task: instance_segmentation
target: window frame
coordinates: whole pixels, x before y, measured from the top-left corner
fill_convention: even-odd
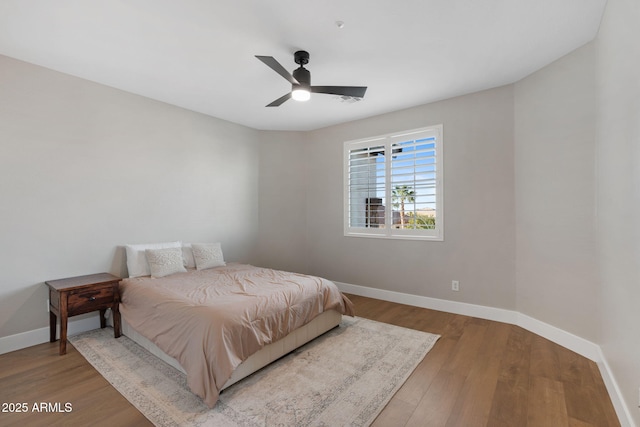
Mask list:
[[[343,145],[343,208],[344,236],[351,237],[366,237],[370,238],[444,241],[444,173],[443,166],[444,162],[443,149],[444,145],[443,128],[442,124],[396,132],[355,140],[345,141]],[[434,149],[435,153],[435,216],[436,220],[434,229],[403,229],[385,225],[393,223],[393,209],[392,198],[393,176],[391,172],[393,152],[392,145],[407,137],[407,142],[414,138],[417,139],[435,137]],[[367,152],[378,151],[380,147],[384,147],[384,200],[386,204],[384,211],[385,226],[378,228],[367,226],[351,226],[351,208],[350,204],[351,192],[351,181],[350,168],[352,151],[369,149]]]

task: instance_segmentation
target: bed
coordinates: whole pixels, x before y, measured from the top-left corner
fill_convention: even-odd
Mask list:
[[[353,315],[353,306],[332,282],[322,278],[240,264],[227,264],[219,261],[216,266],[198,269],[188,266],[164,275],[132,275],[120,283],[121,300],[120,309],[123,321],[123,333],[149,350],[154,354],[186,373],[189,388],[210,407],[214,407],[220,391],[339,324],[343,314]]]

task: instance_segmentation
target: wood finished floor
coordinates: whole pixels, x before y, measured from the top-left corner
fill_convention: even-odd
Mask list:
[[[440,334],[441,338],[375,421],[373,426],[457,426],[470,427],[474,426],[611,427],[620,425],[597,367],[595,363],[517,326],[349,295],[355,305],[358,316],[414,329]],[[46,343],[0,356],[0,404],[26,402],[30,412],[21,414],[0,412],[0,426],[146,426],[151,424],[125,399],[69,344],[66,356],[58,356],[58,343]],[[31,411],[33,403],[72,403],[72,411],[67,413],[40,413]]]

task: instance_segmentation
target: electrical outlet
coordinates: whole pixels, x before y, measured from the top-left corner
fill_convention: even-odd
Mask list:
[[[459,291],[459,281],[455,280],[454,279],[451,283],[451,287],[452,291]]]

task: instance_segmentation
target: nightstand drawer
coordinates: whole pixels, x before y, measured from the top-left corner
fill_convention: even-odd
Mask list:
[[[79,314],[93,311],[111,306],[114,302],[115,292],[114,286],[110,285],[109,286],[99,287],[95,287],[88,289],[83,289],[69,293],[67,303],[67,307],[69,315]]]

